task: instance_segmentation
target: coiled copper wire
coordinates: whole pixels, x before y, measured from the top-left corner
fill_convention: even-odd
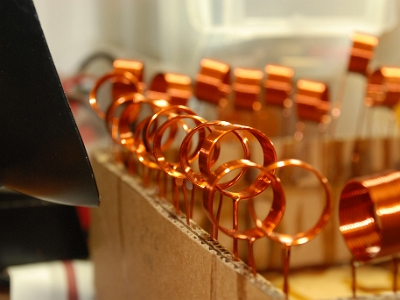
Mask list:
[[[171,73],[159,73],[154,76],[146,93],[146,97],[150,99],[165,99],[172,105],[187,105],[187,103],[192,94],[191,80],[189,76],[181,74]]]
[[[365,99],[364,98],[364,102],[366,106],[385,106],[391,108],[398,104],[400,100],[400,68],[394,67],[381,67],[375,71],[369,76],[368,81]]]
[[[365,261],[394,254],[400,251],[400,237],[399,233],[400,221],[400,171],[386,171],[381,173],[353,179],[348,182],[343,189],[341,194],[339,206],[339,214],[340,230],[345,240],[347,246],[357,261]]]
[[[365,76],[369,76],[370,72],[368,66],[370,61],[373,57],[374,53],[374,50],[378,43],[378,39],[374,36],[360,33],[356,33],[352,35],[352,40],[353,44],[350,53],[350,57],[348,67],[348,71],[357,73],[361,74]]]
[[[217,186],[220,180],[227,174],[236,169],[248,169],[255,168],[262,171],[264,167],[248,160],[241,159],[228,162],[221,165],[208,177],[203,196],[203,202],[206,213],[213,225],[226,234],[230,236],[235,240],[240,239],[247,240],[249,252],[249,264],[252,269],[254,274],[256,274],[256,270],[253,253],[253,243],[258,239],[270,234],[282,218],[285,208],[285,199],[280,180],[275,177],[270,173],[266,172],[262,172],[253,182],[250,189],[230,193],[230,197],[236,207],[241,200],[245,200],[252,201],[252,197],[261,193],[271,186],[273,190],[273,201],[269,212],[263,220],[256,220],[261,223],[249,229],[243,230],[239,230],[237,226],[232,229],[226,228],[220,225],[219,221],[214,212],[214,196],[219,190]],[[238,218],[238,212],[236,208],[234,219]],[[259,227],[263,227],[262,231]]]
[[[265,67],[266,78],[264,82],[265,94],[265,103],[269,105],[274,105],[287,108],[291,106],[291,102],[290,96],[293,92],[292,81],[294,74],[294,69],[286,67],[277,65],[268,64]]]
[[[138,85],[138,81],[136,77],[131,73],[127,71],[113,71],[106,74],[97,80],[94,86],[90,92],[89,98],[89,102],[92,108],[101,119],[105,119],[105,113],[100,107],[97,100],[97,95],[98,91],[103,84],[108,81],[115,83],[120,83],[129,86],[129,92],[139,92]],[[110,103],[114,102],[115,98]],[[122,96],[121,94],[117,97]]]

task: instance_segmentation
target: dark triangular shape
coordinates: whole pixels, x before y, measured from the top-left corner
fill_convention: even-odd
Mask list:
[[[87,154],[83,144],[63,90],[37,16],[32,0],[0,0],[0,182],[3,186],[37,198],[49,201],[72,205],[83,205],[94,206],[99,204],[99,198],[97,188]]]

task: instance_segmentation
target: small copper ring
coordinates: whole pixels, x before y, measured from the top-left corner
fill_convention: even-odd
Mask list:
[[[120,118],[121,117],[115,116],[116,109],[124,104],[128,105],[129,102],[131,102],[130,109],[130,118],[136,119],[140,111],[140,106],[136,105],[141,101],[144,100],[144,96],[138,93],[131,93],[124,95],[119,98],[110,105],[105,115],[106,126],[110,133],[112,138],[115,143],[120,144],[121,140],[119,136]]]
[[[357,261],[368,261],[373,259],[390,255],[400,251],[400,238],[398,231],[400,224],[400,171],[386,171],[382,173],[356,178],[349,181],[345,186],[342,191],[339,204],[339,216],[340,230],[349,249]]]
[[[221,138],[225,135],[229,133],[245,131],[251,133],[257,140],[260,144],[263,152],[263,161],[262,165],[265,166],[269,165],[277,160],[275,149],[272,143],[265,134],[258,130],[254,128],[247,126],[227,123],[217,128],[208,135],[203,143],[202,149],[199,155],[199,164],[200,170],[203,175],[208,176],[212,173],[211,169],[212,163],[211,158],[212,158],[211,154],[215,146]],[[237,176],[237,180],[233,180],[229,183],[232,183],[227,187],[231,186],[239,180],[241,176]],[[221,190],[221,194],[222,193],[230,197],[231,192]],[[248,159],[250,154],[245,151],[244,155],[245,155],[244,159]],[[275,170],[270,170],[274,173],[275,173]],[[245,146],[243,150],[246,150]],[[248,140],[247,136],[245,139]]]
[[[168,119],[180,114],[191,115],[198,115],[193,111],[186,106],[178,105],[169,106],[159,111],[152,115],[150,119],[148,124],[143,132],[144,136],[143,140],[145,145],[148,150],[153,149],[152,140],[153,142],[155,132],[159,126],[158,122],[161,116],[166,116]],[[168,147],[171,144],[175,137],[176,131],[171,130],[169,135],[167,139],[164,143],[164,148]]]
[[[126,71],[113,71],[109,73],[98,79],[95,85],[90,92],[89,98],[89,102],[92,108],[101,119],[105,119],[106,115],[100,108],[98,104],[97,97],[97,93],[100,87],[107,81],[111,80],[115,82],[122,83],[133,86],[132,92],[138,92],[138,81],[135,76],[131,73]]]
[[[316,170],[310,165],[306,163],[296,159],[289,159],[287,160],[279,161],[272,164],[264,168],[263,172],[268,173],[283,167],[290,166],[296,166],[302,168],[315,174],[317,178],[318,178],[324,189],[326,197],[325,198],[325,205],[322,212],[321,216],[315,225],[307,231],[298,233],[293,235],[272,232],[267,236],[272,240],[282,244],[286,246],[291,246],[304,244],[314,238],[323,228],[329,220],[332,211],[332,207],[329,184],[327,179],[321,173]],[[255,215],[252,215],[254,221],[257,226],[267,234],[269,232],[269,228],[265,228],[260,221]]]
[[[187,177],[192,183],[201,188],[204,188],[206,184],[206,175],[201,172],[197,173],[194,171],[190,164],[189,158],[187,156],[189,146],[194,135],[198,132],[208,129],[211,134],[214,130],[220,126],[223,126],[230,123],[223,121],[209,121],[209,122],[201,124],[192,129],[186,136],[182,142],[181,147],[179,152],[181,167],[185,173]],[[250,151],[247,141],[243,135],[239,132],[233,132],[239,140],[243,148],[245,154],[245,158],[248,159]],[[213,152],[208,155],[210,155],[209,160],[210,167],[214,165],[214,164],[218,158],[220,151],[220,146],[218,142],[214,147]],[[218,186],[222,191],[231,186],[240,179],[244,171],[243,171],[232,180],[226,183],[218,184]],[[201,148],[200,152],[203,150]]]
[[[232,199],[240,200],[245,199],[251,199],[248,201],[252,202],[251,197],[264,191],[270,186],[273,188],[273,200],[271,208],[264,220],[254,219],[257,222],[255,227],[245,230],[241,230],[229,229],[221,226],[214,215],[214,195],[218,190],[217,186],[220,179],[233,170],[240,168],[243,169],[256,168],[262,171],[266,168],[248,160],[241,159],[222,164],[215,171],[208,179],[203,195],[203,202],[207,216],[212,223],[216,227],[226,234],[234,238],[246,240],[260,238],[270,234],[280,221],[283,216],[285,208],[285,198],[282,186],[280,180],[270,173],[261,172],[251,187],[257,192],[251,192],[247,191],[247,196],[244,192],[232,194]]]
[[[131,152],[135,152],[134,139],[134,133],[132,130],[132,125],[138,121],[138,118],[144,104],[148,104],[150,106],[152,113],[154,113],[159,110],[170,105],[167,101],[161,99],[155,100],[150,100],[143,97],[145,96],[137,96],[133,102],[127,106],[121,114],[119,119],[113,122],[117,124],[117,130],[118,140],[123,147],[127,148]]]
[[[167,173],[172,177],[185,179],[187,178],[184,172],[179,171],[180,165],[179,163],[168,162],[163,154],[161,143],[163,135],[168,128],[172,125],[180,122],[184,119],[192,119],[195,123],[197,125],[207,122],[208,121],[196,115],[178,115],[169,119],[162,124],[157,130],[154,136],[153,143],[153,154],[160,167]],[[197,158],[200,149],[201,143],[198,143],[198,146],[194,149],[193,154],[188,157],[190,162]],[[190,131],[190,128],[186,128],[185,131]],[[204,137],[200,137],[200,141],[205,138]]]

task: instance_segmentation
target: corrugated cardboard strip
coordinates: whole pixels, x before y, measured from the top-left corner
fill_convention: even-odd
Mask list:
[[[192,227],[186,226],[184,217],[178,217],[168,209],[169,204],[165,201],[159,201],[122,168],[113,163],[111,157],[105,152],[97,152],[93,158],[93,165],[102,198],[100,209],[93,209],[93,226],[90,239],[91,253],[95,268],[96,299],[243,299],[256,300],[285,299],[283,293],[272,285],[260,275],[253,276],[250,269],[242,262],[232,260],[231,254],[216,242],[209,239],[208,234],[192,222]]]

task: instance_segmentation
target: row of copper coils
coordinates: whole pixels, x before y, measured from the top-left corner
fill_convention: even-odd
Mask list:
[[[91,93],[90,104],[98,114],[104,120],[114,142],[125,150],[116,154],[118,160],[127,151],[123,161],[133,173],[139,174],[147,187],[154,173],[160,199],[170,198],[176,213],[180,213],[182,197],[188,227],[193,213],[194,189],[201,190],[205,212],[211,224],[210,234],[213,239],[218,237],[219,230],[233,238],[233,257],[238,260],[238,240],[247,240],[249,251],[249,264],[255,274],[256,270],[252,248],[254,241],[266,237],[281,244],[284,250],[286,275],[289,269],[289,253],[292,246],[304,244],[314,238],[328,222],[332,208],[331,198],[327,179],[310,165],[304,162],[294,159],[278,161],[275,149],[269,138],[259,130],[246,125],[232,124],[222,120],[209,121],[197,115],[194,111],[183,105],[173,105],[171,98],[163,99],[160,93],[158,99],[147,98],[145,90],[140,93],[138,87],[134,87],[131,75],[113,71],[99,79]],[[286,199],[281,181],[276,175],[277,170],[286,167],[297,167],[312,173],[319,179],[324,191],[324,208],[320,217],[311,229],[291,235],[275,232],[275,227],[281,222],[286,206]],[[112,93],[115,98],[117,93],[124,91],[103,112],[99,107],[97,97],[98,90],[106,81],[111,81],[113,85]],[[259,217],[254,208],[253,198],[265,192],[268,188],[272,189],[273,198],[270,210],[265,217]],[[236,142],[243,156],[225,162],[220,156],[226,136]],[[225,228],[219,221],[223,198],[231,199],[233,207],[233,228]],[[253,223],[253,228],[243,230],[239,228],[239,204],[242,200],[247,202]],[[251,143],[258,143],[262,153],[257,159],[251,151]],[[178,154],[171,155],[169,151],[175,144]],[[167,185],[172,187],[167,194]]]
[[[210,232],[212,237],[216,238],[219,230],[232,237],[235,259],[237,255],[238,239],[247,240],[249,249],[249,263],[255,273],[255,263],[252,254],[252,245],[255,240],[265,237],[282,244],[285,257],[284,271],[287,280],[290,246],[306,243],[317,235],[327,223],[332,209],[329,188],[326,178],[307,163],[294,159],[278,161],[273,145],[265,134],[252,127],[229,123],[221,120],[207,121],[185,106],[192,95],[191,82],[187,76],[168,73],[156,75],[147,91],[143,79],[143,64],[135,61],[116,61],[114,70],[98,80],[90,95],[90,104],[100,117],[105,120],[114,142],[129,152],[128,165],[136,173],[136,164],[144,166],[142,174],[143,182],[147,186],[152,172],[157,174],[158,192],[160,198],[167,198],[166,180],[172,179],[172,201],[177,213],[180,213],[180,191],[182,191],[188,226],[192,215],[195,189],[202,189],[204,209],[212,225]],[[400,212],[400,172],[390,171],[383,174],[354,179],[346,184],[341,195],[339,211],[340,229],[355,260],[363,262],[390,255],[395,255],[400,249],[400,240],[396,238],[400,222],[398,216]],[[321,216],[312,229],[294,235],[280,234],[274,231],[285,212],[286,200],[281,181],[276,174],[277,169],[289,166],[299,167],[313,173],[319,180],[325,192],[325,204]],[[242,103],[253,103],[250,109],[255,109],[253,96],[260,93],[260,87],[256,88],[263,78],[260,72],[241,69],[235,72],[237,79],[233,85],[229,85],[229,67],[222,63],[206,59],[201,62],[201,69],[196,79],[194,94],[200,99],[217,105],[232,89],[239,99],[248,99]],[[320,83],[298,80],[297,108],[313,106],[318,113],[310,113],[310,109],[304,109],[305,118],[319,122],[318,116],[323,116],[327,110],[326,102],[327,88]],[[293,73],[287,68],[269,65],[265,68],[269,79],[265,81],[266,100],[283,105],[291,91],[291,77]],[[221,141],[225,135],[232,135],[242,149],[243,157],[217,165],[222,145]],[[262,220],[257,216],[252,199],[269,188],[273,189],[273,201],[268,215]],[[214,212],[216,200],[222,203],[222,197],[231,198],[233,206],[233,228],[225,228],[219,223],[220,205]],[[243,200],[247,201],[254,227],[246,230],[238,230],[238,203]],[[98,106],[97,91],[107,81],[112,82],[112,101],[104,111]],[[250,155],[250,141],[259,143],[262,151],[261,163],[256,163]],[[258,174],[237,191],[232,190],[248,170],[258,170]],[[178,154],[173,161],[166,153],[174,145],[179,145]],[[143,115],[144,107],[148,107],[148,114]],[[180,127],[185,134],[178,134]],[[314,98],[319,98],[322,102],[317,103]],[[356,63],[358,70],[363,69]],[[359,51],[367,58],[365,52]],[[288,292],[287,284],[284,290]]]

